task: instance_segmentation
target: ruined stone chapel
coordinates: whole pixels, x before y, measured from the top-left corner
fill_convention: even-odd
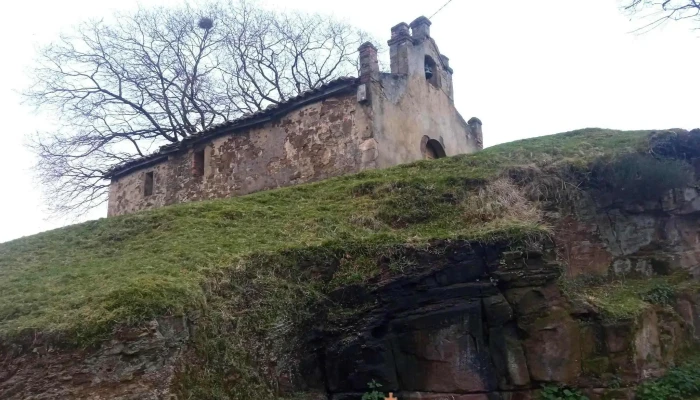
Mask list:
[[[389,44],[391,73],[380,73],[376,50],[370,42],[360,46],[360,77],[340,78],[259,112],[217,125],[174,144],[163,146],[154,154],[119,165],[110,171],[108,215],[113,216],[185,202],[242,195],[262,190],[310,182],[369,169],[383,168],[419,160],[473,152],[482,148],[482,122],[475,117],[466,122],[454,107],[453,71],[446,56],[440,53],[430,33],[431,20],[421,16],[410,24],[402,23],[392,28]]]

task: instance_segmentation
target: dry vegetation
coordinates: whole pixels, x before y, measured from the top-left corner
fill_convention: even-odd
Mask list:
[[[523,189],[512,182],[509,178],[501,177],[478,189],[475,194],[466,198],[462,205],[463,211],[462,215],[465,221],[470,224],[489,223],[498,223],[505,224],[517,221],[535,225],[543,223],[541,211],[536,202],[530,201],[526,196]]]

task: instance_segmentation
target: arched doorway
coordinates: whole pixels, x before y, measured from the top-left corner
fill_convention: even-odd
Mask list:
[[[446,155],[445,151],[443,147],[440,142],[434,139],[429,139],[426,144],[425,151],[425,159],[435,159],[445,157]]]

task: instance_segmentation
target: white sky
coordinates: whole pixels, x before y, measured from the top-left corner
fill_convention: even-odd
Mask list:
[[[700,127],[700,81],[696,74],[700,59],[700,34],[683,23],[672,24],[642,35],[628,33],[642,23],[622,15],[615,0],[455,0],[433,18],[432,34],[454,69],[456,106],[466,119],[476,115],[483,121],[485,146],[524,138],[588,127],[599,127],[619,129],[691,128]],[[3,113],[2,143],[0,147],[0,242],[54,228],[74,221],[47,219],[40,188],[35,184],[31,170],[35,159],[24,147],[26,134],[46,127],[45,120],[23,105],[17,92],[28,84],[26,69],[32,62],[36,46],[50,42],[58,33],[87,18],[109,15],[114,11],[134,9],[138,3],[144,5],[176,3],[163,0],[24,0],[17,2],[4,2],[0,9],[5,17],[0,27],[0,53],[5,55],[0,67],[0,109]],[[409,22],[421,15],[431,16],[445,0],[267,0],[268,4],[281,8],[330,13],[368,31],[383,42],[388,39],[391,27],[400,22]],[[106,216],[106,206],[85,217],[91,219]]]

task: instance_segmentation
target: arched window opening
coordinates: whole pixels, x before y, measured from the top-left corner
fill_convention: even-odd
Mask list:
[[[430,56],[426,55],[424,65],[425,77],[427,81],[435,87],[438,88],[440,87],[439,80],[439,71],[436,63]]]
[[[434,159],[446,157],[445,151],[441,143],[434,139],[430,139],[427,143],[425,149],[425,159]]]

